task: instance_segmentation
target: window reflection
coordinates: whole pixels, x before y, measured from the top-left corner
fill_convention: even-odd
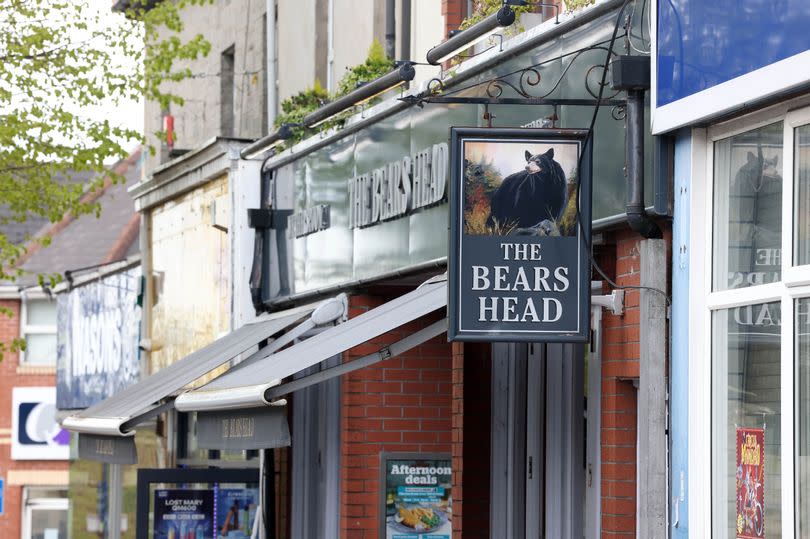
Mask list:
[[[796,438],[797,443],[796,462],[797,482],[796,489],[797,537],[810,537],[810,299],[806,298],[795,302],[795,349],[796,373],[797,379],[796,404],[797,431]]]
[[[714,152],[714,208],[713,225],[714,247],[713,287],[715,291],[746,287],[779,281],[781,265],[782,161],[783,123],[777,123],[715,142]]]
[[[810,263],[810,124],[795,129],[794,182],[795,186],[794,215],[794,265],[805,265]]]
[[[712,358],[713,380],[712,426],[713,470],[712,493],[715,537],[767,537],[771,539],[781,537],[781,391],[780,350],[781,312],[779,302],[753,305],[718,311],[713,314],[713,343]]]

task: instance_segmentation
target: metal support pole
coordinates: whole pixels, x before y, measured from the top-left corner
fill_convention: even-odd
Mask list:
[[[122,472],[120,464],[104,464],[109,467],[108,484],[108,502],[107,531],[106,535],[107,539],[120,539],[121,535],[122,503]]]
[[[259,487],[260,495],[260,505],[262,513],[262,524],[259,535],[259,539],[276,539],[275,529],[276,525],[275,520],[275,472],[274,449],[263,449],[259,451],[260,467],[260,483]]]
[[[649,289],[641,289],[640,294],[640,370],[638,398],[637,435],[638,439],[637,486],[637,512],[638,516],[637,537],[645,539],[667,539],[667,410],[666,323],[667,307],[664,295]],[[642,286],[665,291],[667,282],[666,265],[666,245],[664,239],[643,240],[640,245],[641,269],[640,279]]]

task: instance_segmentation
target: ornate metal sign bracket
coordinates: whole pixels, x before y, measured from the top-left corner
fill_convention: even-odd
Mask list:
[[[438,78],[429,81],[427,89],[419,94],[401,97],[404,102],[422,107],[426,104],[462,104],[481,105],[485,106],[484,119],[490,126],[494,116],[489,107],[495,105],[525,105],[554,107],[554,119],[560,106],[573,106],[594,107],[598,105],[612,107],[613,119],[622,120],[625,114],[626,99],[617,91],[606,88],[600,101],[598,92],[604,66],[604,58],[608,51],[605,42],[600,42],[500,76],[446,90],[443,80]],[[590,58],[593,62],[593,52],[598,53],[598,62],[585,69],[583,85],[590,97],[575,98],[555,97],[575,64],[582,64],[584,59]]]

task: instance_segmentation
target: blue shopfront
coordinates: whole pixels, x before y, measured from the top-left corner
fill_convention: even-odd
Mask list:
[[[675,136],[671,356],[670,536],[675,537],[807,537],[810,532],[810,354],[808,307],[810,300],[810,90],[810,3],[803,1],[765,2],[757,0],[716,1],[696,0],[665,0],[656,3],[656,34],[654,39],[652,132]]]

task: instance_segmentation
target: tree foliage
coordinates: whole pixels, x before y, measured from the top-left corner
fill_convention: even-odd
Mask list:
[[[0,221],[0,280],[11,280],[20,273],[14,268],[26,251],[24,246],[12,244],[3,232],[3,225],[11,221],[21,222],[34,214],[56,222],[66,214],[77,216],[101,211],[97,204],[87,202],[83,194],[102,186],[105,178],[121,181],[106,164],[127,156],[132,140],[143,140],[143,135],[107,118],[88,115],[87,110],[97,110],[142,97],[166,105],[183,101],[164,90],[164,82],[181,80],[192,75],[183,62],[208,53],[210,46],[202,35],[182,39],[181,10],[188,5],[209,3],[211,0],[132,0],[125,14],[110,14],[110,0],[0,0],[0,208],[4,216]],[[77,175],[95,178],[89,182],[53,180]]]

